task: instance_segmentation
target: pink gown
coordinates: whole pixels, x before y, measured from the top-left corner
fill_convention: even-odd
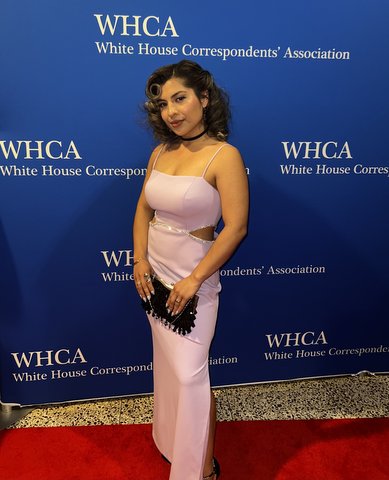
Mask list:
[[[195,326],[190,334],[181,336],[161,324],[160,321],[149,315],[153,341],[154,403],[153,437],[158,449],[171,463],[170,480],[202,480],[208,438],[210,407],[210,386],[208,357],[210,345],[214,334],[218,307],[218,294],[220,290],[219,272],[214,272],[201,286],[198,292],[199,298]],[[156,274],[170,284],[188,276],[207,253],[213,242],[200,239],[189,233],[207,226],[216,226],[221,216],[220,198],[218,191],[205,180],[204,175],[218,152],[227,144],[223,144],[210,159],[201,176],[182,176],[166,174],[155,169],[156,163],[163,148],[159,151],[150,176],[145,188],[146,199],[151,208],[155,210],[155,216],[149,227],[148,240],[148,259]]]

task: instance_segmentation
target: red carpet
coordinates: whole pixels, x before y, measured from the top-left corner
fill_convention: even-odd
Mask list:
[[[389,480],[389,418],[376,419],[288,421],[223,422],[218,424],[216,452],[222,468],[221,480]],[[151,440],[151,425],[107,426],[42,428],[9,430],[0,432],[0,480],[6,480],[168,480],[169,467],[161,458]]]

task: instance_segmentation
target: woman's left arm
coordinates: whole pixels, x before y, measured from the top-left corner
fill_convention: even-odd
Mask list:
[[[211,164],[212,170],[215,176],[216,186],[221,199],[222,215],[224,226],[207,254],[199,263],[188,277],[176,283],[168,301],[168,307],[178,314],[185,304],[197,291],[203,282],[222,266],[231,256],[247,232],[248,209],[249,199],[247,175],[240,153],[236,148],[229,145],[223,149]],[[179,308],[174,301],[177,296],[184,300]]]

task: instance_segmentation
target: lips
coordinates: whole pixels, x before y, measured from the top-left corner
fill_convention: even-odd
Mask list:
[[[183,120],[180,120],[171,122],[170,123],[171,128],[176,129],[180,127],[180,126],[183,122]]]

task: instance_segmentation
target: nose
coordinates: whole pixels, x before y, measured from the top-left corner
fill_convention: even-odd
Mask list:
[[[169,118],[173,117],[176,112],[176,109],[174,104],[172,103],[168,103],[167,106],[167,113]]]

